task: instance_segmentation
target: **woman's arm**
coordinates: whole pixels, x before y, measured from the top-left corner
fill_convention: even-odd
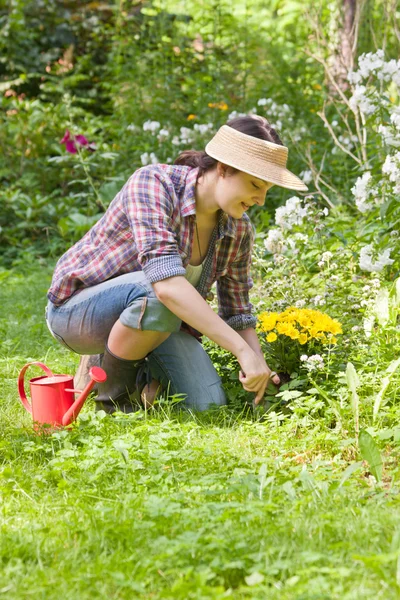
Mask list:
[[[260,401],[268,381],[270,371],[260,354],[256,354],[246,340],[234,330],[217,315],[192,285],[182,276],[168,278],[152,284],[158,299],[183,321],[203,334],[220,346],[235,355],[242,369],[239,379],[245,390],[256,393],[256,402]]]

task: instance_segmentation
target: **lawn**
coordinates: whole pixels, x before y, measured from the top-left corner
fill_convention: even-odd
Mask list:
[[[5,598],[70,599],[108,598],[179,599],[237,598],[282,600],[398,598],[400,594],[399,451],[394,441],[387,445],[382,434],[380,444],[385,463],[382,483],[377,483],[360,457],[352,432],[313,410],[273,412],[260,416],[233,406],[202,415],[185,413],[162,401],[155,411],[113,416],[96,413],[89,400],[74,427],[45,436],[35,435],[29,415],[19,402],[16,382],[19,371],[27,361],[41,360],[57,373],[73,373],[79,359],[58,345],[46,330],[43,314],[50,271],[44,267],[31,271],[2,271],[1,287],[0,508],[0,595]]]

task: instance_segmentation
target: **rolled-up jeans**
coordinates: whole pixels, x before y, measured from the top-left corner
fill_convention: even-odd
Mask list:
[[[181,320],[158,300],[151,284],[142,271],[122,275],[78,292],[58,307],[49,301],[46,310],[46,321],[52,335],[65,347],[79,354],[99,354],[103,352],[111,330],[115,322],[119,319],[123,325],[140,330],[171,332],[170,336],[147,356],[151,377],[159,381],[163,389],[171,395],[182,394],[182,402],[185,407],[200,411],[205,410],[214,405],[221,406],[227,403],[221,380],[208,355],[198,340],[191,335],[181,330]]]

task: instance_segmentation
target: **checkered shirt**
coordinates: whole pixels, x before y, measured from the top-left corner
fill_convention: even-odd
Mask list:
[[[195,190],[198,168],[176,165],[158,164],[144,167],[137,170],[113,200],[104,215],[85,235],[60,258],[56,266],[48,296],[55,305],[60,305],[74,294],[85,288],[126,273],[143,270],[151,283],[175,276],[184,276],[190,259],[196,219]],[[212,285],[217,281],[218,313],[235,331],[255,326],[256,322],[249,299],[249,291],[253,284],[250,274],[251,256],[254,239],[253,227],[247,215],[236,220],[220,210],[218,224],[213,233],[197,290],[204,299],[209,299]]]

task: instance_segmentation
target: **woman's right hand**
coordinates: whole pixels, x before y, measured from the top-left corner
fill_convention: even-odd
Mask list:
[[[256,394],[255,401],[256,406],[262,399],[266,388],[271,375],[271,370],[268,366],[263,357],[256,354],[253,350],[250,348],[239,357],[237,357],[242,370],[239,374],[239,379],[245,390]],[[272,380],[274,383],[279,384],[279,378],[276,374]]]

